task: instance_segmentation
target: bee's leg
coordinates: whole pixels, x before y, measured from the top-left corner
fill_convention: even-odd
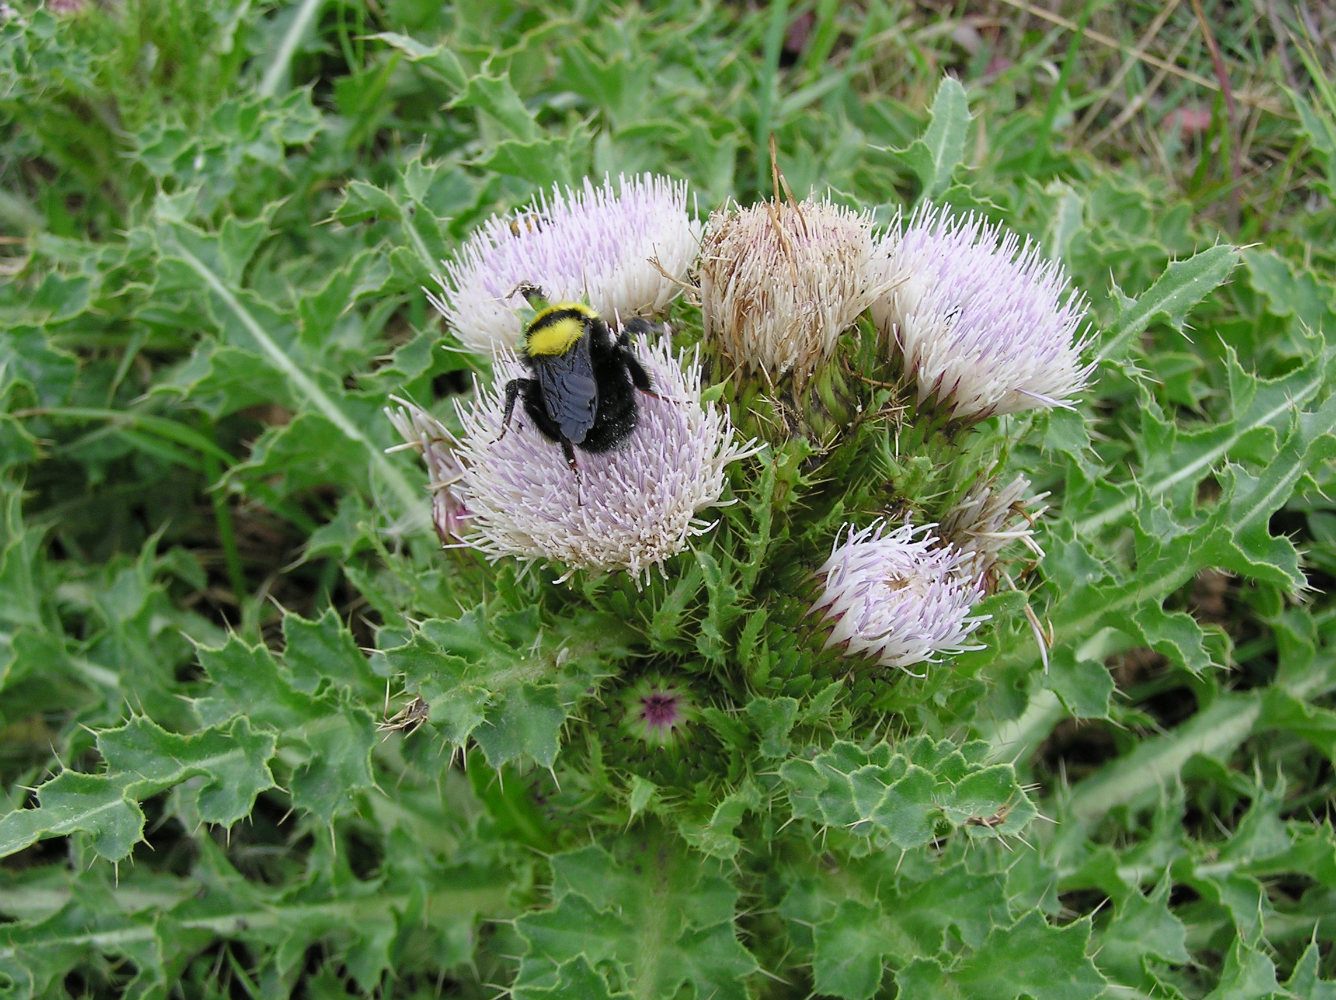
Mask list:
[[[664,398],[653,391],[653,382],[630,346],[630,336],[632,332],[639,336],[649,333],[654,329],[653,325],[640,317],[632,317],[621,325],[614,345],[617,356],[625,364],[634,386],[643,393],[653,398],[660,399]]]
[[[577,493],[577,504],[583,506],[582,491],[582,479],[579,467],[577,463],[572,442],[563,436],[560,442],[568,464],[576,479]]]
[[[567,438],[563,436],[560,441],[560,443],[568,464],[572,471],[578,476],[579,470],[574,451],[573,443]]]
[[[643,336],[653,331],[654,327],[649,321],[639,317],[632,317],[621,324],[618,340],[619,346],[629,346],[629,338],[632,333],[638,336]]]
[[[516,401],[521,392],[526,391],[532,383],[531,379],[518,378],[508,381],[504,390],[504,404],[503,425],[501,433],[492,443],[499,442],[505,435],[508,430]]]
[[[625,365],[634,386],[646,395],[658,399],[664,398],[653,391],[653,383],[648,373],[631,350],[619,342],[618,349],[619,357]]]

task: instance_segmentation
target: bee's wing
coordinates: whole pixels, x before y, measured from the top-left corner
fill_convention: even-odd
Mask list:
[[[545,410],[567,439],[575,444],[582,444],[597,414],[598,390],[594,376],[588,336],[584,336],[564,355],[545,357],[535,371],[542,393]]]

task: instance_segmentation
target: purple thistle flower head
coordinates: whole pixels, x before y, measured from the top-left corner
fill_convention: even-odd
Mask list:
[[[651,747],[667,747],[678,741],[686,727],[698,717],[698,710],[685,685],[662,677],[652,676],[643,678],[627,691],[623,697],[623,728],[634,738]]]
[[[455,403],[463,429],[455,450],[463,471],[458,490],[470,514],[464,542],[494,560],[506,557],[557,562],[565,565],[564,581],[578,569],[627,572],[639,580],[713,525],[698,517],[699,512],[719,504],[726,483],[725,466],[759,451],[754,442],[739,444],[726,408],[702,401],[700,364],[673,351],[666,334],[653,345],[634,348],[654,387],[655,396],[637,392],[638,424],[624,446],[602,453],[576,452],[579,476],[568,466],[561,447],[543,435],[518,407],[504,436],[504,385],[526,372],[510,352],[497,357],[493,384],[479,388],[475,401]]]
[[[908,670],[913,664],[937,662],[942,656],[982,647],[965,643],[969,634],[990,616],[970,616],[971,606],[984,596],[981,583],[971,572],[973,563],[956,548],[943,544],[931,532],[932,525],[916,527],[907,522],[890,532],[881,521],[859,531],[850,526],[842,542],[838,534],[830,557],[817,572],[825,581],[811,611],[819,613],[832,628],[825,647],[843,646],[848,653],[867,657],[884,666]]]
[[[699,249],[700,225],[686,214],[687,185],[647,174],[639,177],[608,179],[597,187],[587,178],[581,189],[555,187],[520,212],[493,217],[476,230],[453,260],[443,262],[444,273],[436,277],[441,292],[428,296],[466,347],[483,354],[516,345],[524,302],[514,292],[521,283],[538,283],[548,292],[550,302],[584,301],[605,317],[654,314],[662,311],[679,292]]]
[[[389,450],[394,451],[411,449],[419,452],[431,476],[429,486],[432,496],[432,521],[438,536],[444,544],[455,544],[462,538],[469,514],[458,488],[463,469],[454,454],[453,437],[445,426],[433,416],[410,401],[390,397],[400,406],[396,409],[386,408],[385,413],[406,443]]]
[[[1089,337],[1081,332],[1086,306],[1083,296],[1072,291],[1061,265],[1043,258],[1038,247],[973,215],[960,219],[932,207],[917,211],[905,226],[889,233],[879,245],[870,270],[870,283],[892,287],[872,305],[872,317],[916,382],[919,401],[933,400],[949,408],[953,418],[971,421],[1032,408],[1070,407],[1070,398],[1087,385],[1094,366],[1080,362]]]

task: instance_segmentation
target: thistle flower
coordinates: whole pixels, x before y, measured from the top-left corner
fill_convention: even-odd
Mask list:
[[[838,533],[830,557],[817,572],[824,577],[822,591],[810,610],[820,613],[831,628],[825,647],[844,646],[847,652],[868,657],[884,666],[907,669],[914,664],[937,661],[944,655],[982,647],[965,643],[971,632],[990,616],[970,616],[971,605],[984,596],[980,581],[971,574],[971,562],[958,548],[944,544],[930,532],[933,525],[915,527],[908,522],[888,532],[880,521],[859,531],[850,526],[842,542]]]
[[[642,743],[652,747],[667,747],[678,741],[684,729],[697,718],[699,713],[688,690],[684,685],[662,677],[644,677],[624,693],[622,700],[623,713],[622,726],[629,735]]]
[[[712,214],[702,243],[699,276],[704,332],[734,364],[763,372],[772,382],[791,371],[799,390],[816,367],[829,357],[840,334],[850,327],[883,289],[869,288],[869,264],[873,251],[870,216],[824,202],[781,203],[778,199],[744,209],[725,209]]]
[[[561,448],[541,434],[518,410],[507,433],[502,436],[505,382],[526,373],[512,354],[498,356],[495,382],[480,389],[473,404],[456,403],[463,429],[456,453],[463,468],[460,490],[470,515],[464,541],[494,560],[508,556],[565,563],[564,581],[577,569],[624,570],[639,579],[712,525],[696,514],[721,502],[726,465],[759,451],[754,442],[738,445],[727,410],[701,400],[700,368],[694,356],[689,361],[673,353],[667,336],[652,346],[636,350],[653,383],[656,396],[638,395],[639,423],[627,443],[619,449],[602,453],[578,452],[579,476],[568,466]]]
[[[459,542],[468,518],[468,509],[458,489],[463,470],[455,456],[450,432],[440,421],[412,402],[391,397],[399,405],[398,409],[386,408],[385,413],[406,443],[390,451],[413,449],[419,452],[431,475],[429,487],[432,493],[432,521],[438,536],[445,545]]]
[[[700,226],[686,214],[686,184],[647,174],[629,179],[620,175],[615,185],[607,177],[598,188],[587,178],[581,189],[554,187],[550,195],[540,193],[531,206],[511,215],[494,216],[477,229],[453,260],[443,262],[444,273],[436,277],[441,294],[428,296],[466,347],[484,354],[515,344],[522,300],[508,298],[522,281],[543,285],[553,301],[584,301],[605,317],[659,313],[677,294],[699,248]]]
[[[1026,498],[1031,484],[1025,476],[1018,476],[1009,484],[999,488],[995,481],[988,482],[966,496],[942,521],[940,536],[958,549],[969,566],[968,573],[992,588],[995,567],[1002,549],[1015,540],[1020,542],[1038,559],[1045,554],[1033,537],[1033,523],[1047,508],[1040,505],[1048,493]]]
[[[872,317],[917,383],[918,401],[934,400],[948,407],[954,418],[971,421],[1032,408],[1069,407],[1069,398],[1086,386],[1094,365],[1082,365],[1080,356],[1090,339],[1080,331],[1086,306],[1083,296],[1071,290],[1061,265],[1041,258],[1039,246],[1002,231],[974,214],[960,220],[932,207],[915,213],[903,231],[892,232],[879,243],[870,271],[872,284],[886,282],[892,289],[872,305]]]

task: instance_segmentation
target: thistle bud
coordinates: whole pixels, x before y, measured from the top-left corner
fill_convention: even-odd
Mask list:
[[[412,402],[392,397],[399,405],[398,409],[385,408],[385,413],[406,443],[390,450],[417,450],[430,473],[430,481],[432,521],[437,534],[443,544],[455,544],[462,538],[469,513],[459,486],[463,470],[455,455],[452,434],[440,421]]]
[[[622,695],[622,728],[624,732],[647,747],[662,748],[680,743],[686,729],[698,717],[698,710],[686,686],[675,681],[658,676],[643,678]]]
[[[995,481],[988,482],[975,489],[951,510],[941,523],[941,537],[960,551],[968,566],[968,573],[983,582],[990,592],[995,584],[995,569],[1003,549],[1014,542],[1021,544],[1037,559],[1045,554],[1033,537],[1033,523],[1048,509],[1041,504],[1047,494],[1026,498],[1031,483],[1025,476],[1018,476],[1008,485],[999,487]]]

